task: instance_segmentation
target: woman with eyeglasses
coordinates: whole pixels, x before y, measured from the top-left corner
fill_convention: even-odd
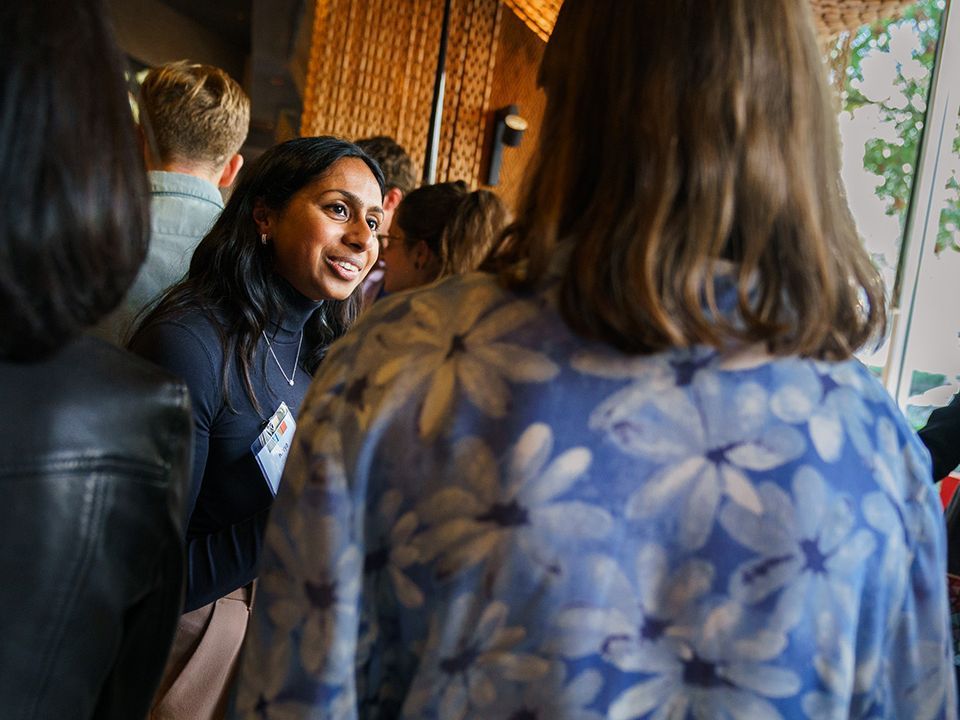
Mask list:
[[[507,222],[507,211],[499,197],[491,191],[482,189],[470,192],[465,182],[457,181],[424,186],[414,190],[405,196],[396,211],[389,236],[381,236],[382,257],[386,265],[383,289],[389,294],[425,285],[447,276],[469,272],[478,268],[492,248]]]

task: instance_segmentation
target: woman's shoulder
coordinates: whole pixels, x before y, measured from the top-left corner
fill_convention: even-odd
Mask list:
[[[187,380],[193,389],[192,378],[201,375],[206,379],[218,376],[224,360],[221,336],[221,327],[214,313],[197,308],[183,311],[177,314],[148,321],[138,329],[130,343],[131,351]]]
[[[524,297],[501,285],[495,276],[485,273],[474,272],[449,277],[429,286],[393,294],[381,299],[355,323],[348,333],[334,344],[324,364],[336,364],[338,358],[351,366],[356,360],[351,351],[360,350],[361,359],[373,351],[372,360],[394,357],[424,344],[449,343],[452,337],[466,338],[479,328],[483,336],[509,334],[540,314],[543,304],[534,296]]]

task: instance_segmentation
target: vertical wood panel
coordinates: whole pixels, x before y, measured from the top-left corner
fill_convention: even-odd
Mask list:
[[[301,124],[303,134],[335,134],[353,139],[378,134],[391,135],[406,148],[421,175],[428,128],[444,4],[442,0],[317,0]],[[499,0],[453,0],[447,60],[447,79],[438,163],[438,179],[463,179],[474,185],[477,181],[492,74],[490,68],[495,59],[501,13]]]

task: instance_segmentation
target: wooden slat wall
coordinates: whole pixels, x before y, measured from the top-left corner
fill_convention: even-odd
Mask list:
[[[835,38],[840,32],[853,31],[866,24],[896,16],[908,6],[914,4],[917,0],[810,0],[818,33],[824,38]],[[504,0],[505,4],[534,32],[544,41],[549,39],[563,0]]]
[[[391,135],[405,147],[422,175],[444,5],[444,0],[317,0],[301,127],[304,135],[333,134],[353,139],[378,134]],[[480,162],[502,10],[498,0],[452,0],[447,56],[447,79],[438,163],[438,180],[461,179],[475,185],[480,175]]]
[[[447,92],[445,96],[437,175],[439,180],[464,180],[472,186],[479,180],[481,155],[488,116],[488,106],[493,79],[502,13],[500,3],[495,0],[462,0],[454,4],[451,19],[447,61]]]

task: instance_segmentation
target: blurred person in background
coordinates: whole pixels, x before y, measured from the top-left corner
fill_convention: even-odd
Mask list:
[[[384,218],[379,235],[383,237],[389,234],[392,224],[393,215],[403,198],[417,186],[413,163],[406,151],[394,138],[387,136],[375,136],[357,140],[356,144],[378,163],[384,175],[385,182],[384,207]],[[385,264],[382,256],[363,283],[364,308],[369,307],[384,292],[383,288]]]
[[[508,215],[505,206],[494,192],[482,189],[471,192],[462,180],[421,187],[409,194],[398,207],[389,235],[381,235],[382,256],[386,263],[384,290],[391,293],[425,285],[446,276],[470,272],[478,268],[492,249],[507,223]]]
[[[139,91],[140,143],[148,173],[151,206],[150,223],[151,238],[147,257],[134,282],[120,306],[94,328],[94,334],[120,345],[128,339],[137,316],[165,290],[185,275],[194,249],[213,224],[223,207],[220,189],[232,185],[244,161],[239,152],[249,130],[250,100],[236,81],[220,68],[178,60],[155,67],[146,74]]]

